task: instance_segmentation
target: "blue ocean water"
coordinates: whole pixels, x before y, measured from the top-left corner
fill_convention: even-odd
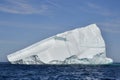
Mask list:
[[[120,66],[119,64],[103,65],[15,65],[3,63],[0,63],[0,80],[120,80]]]

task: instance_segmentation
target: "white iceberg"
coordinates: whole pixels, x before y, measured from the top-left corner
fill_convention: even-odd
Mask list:
[[[96,24],[92,24],[85,27],[79,28],[61,33],[46,39],[36,43],[26,48],[11,54],[7,56],[9,61],[13,64],[108,64],[113,62],[112,59],[106,57],[106,50],[105,43],[102,37],[100,29],[98,28]]]

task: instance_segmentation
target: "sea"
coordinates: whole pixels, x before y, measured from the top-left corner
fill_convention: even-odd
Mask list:
[[[83,65],[79,64],[63,65],[22,65],[6,63],[0,63],[0,80],[120,80],[120,65],[119,63],[115,63],[107,65]]]

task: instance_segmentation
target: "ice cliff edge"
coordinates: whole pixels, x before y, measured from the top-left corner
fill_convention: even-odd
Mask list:
[[[32,45],[26,48],[11,54],[7,56],[8,60],[13,64],[108,64],[113,62],[113,60],[109,58],[106,57],[106,50],[105,43],[102,37],[100,29],[98,28],[96,24],[92,24],[85,27],[79,28],[61,33],[51,37],[43,40]]]

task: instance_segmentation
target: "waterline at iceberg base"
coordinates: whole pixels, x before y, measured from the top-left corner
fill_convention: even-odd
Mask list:
[[[32,45],[26,48],[11,54],[7,56],[9,61],[13,64],[109,64],[113,62],[113,60],[111,59],[106,57],[106,50],[105,43],[102,37],[100,29],[98,28],[96,24],[92,24],[85,27],[79,28],[72,30],[61,33],[51,37],[43,40]]]

